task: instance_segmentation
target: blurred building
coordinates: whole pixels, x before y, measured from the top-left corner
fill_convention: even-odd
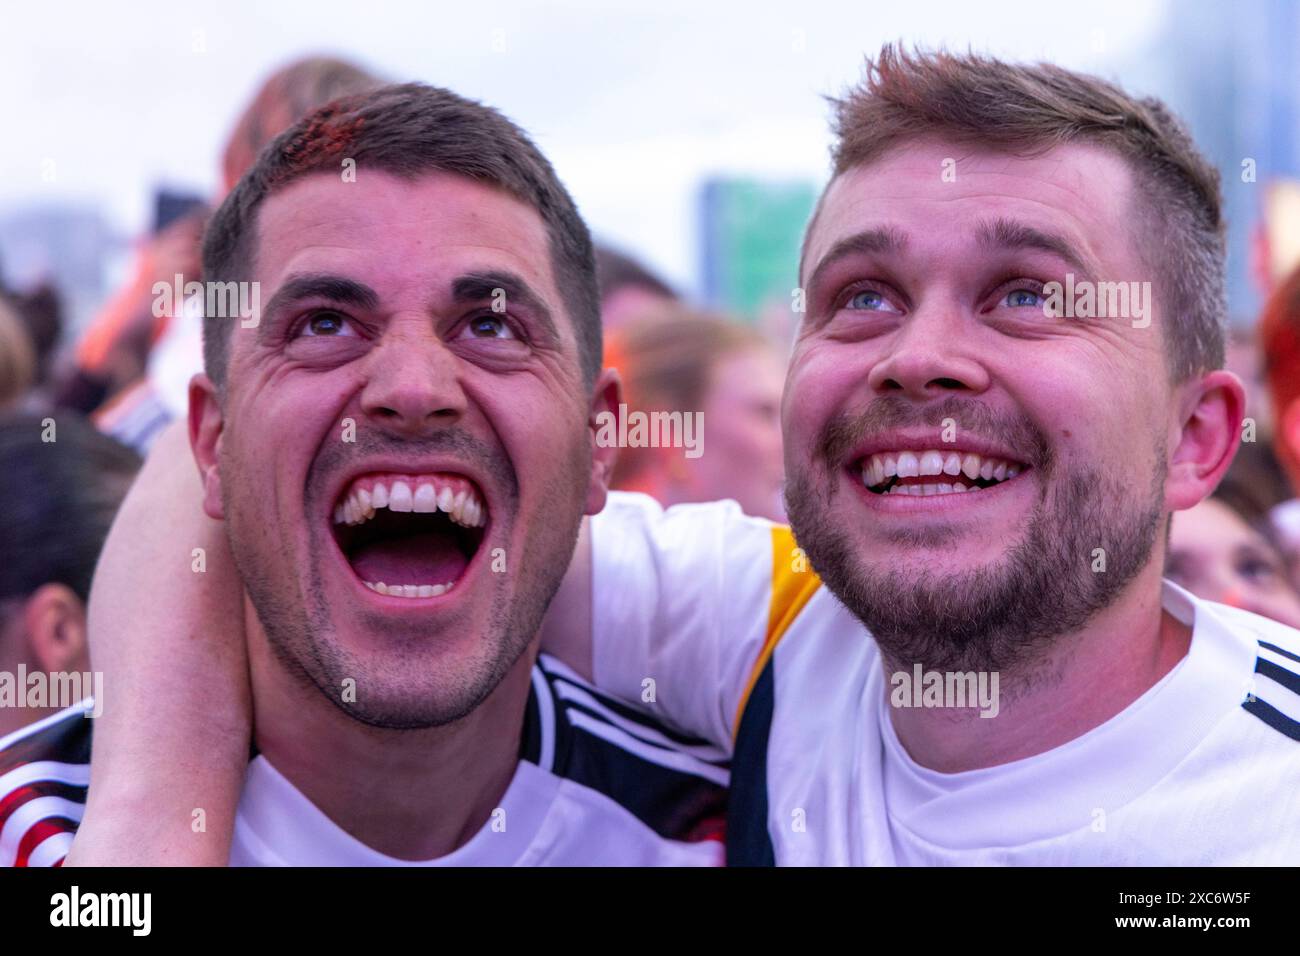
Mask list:
[[[1293,0],[1242,0],[1233,4],[1169,2],[1162,36],[1135,60],[1118,65],[1115,77],[1126,86],[1161,96],[1188,122],[1196,141],[1220,170],[1229,229],[1228,284],[1229,315],[1237,322],[1249,321],[1257,314],[1262,300],[1251,274],[1252,239],[1260,221],[1267,185],[1275,179],[1300,177],[1300,5]]]
[[[701,269],[704,300],[711,308],[756,321],[764,311],[777,307],[789,310],[793,289],[798,285],[797,268],[802,237],[818,193],[814,183],[798,181],[776,182],[745,178],[714,178],[705,180],[700,191]]]
[[[49,204],[7,211],[0,215],[0,266],[5,283],[22,290],[45,280],[51,281],[59,292],[65,312],[65,338],[70,340],[89,320],[104,299],[110,261],[120,248],[96,206],[72,204]]]

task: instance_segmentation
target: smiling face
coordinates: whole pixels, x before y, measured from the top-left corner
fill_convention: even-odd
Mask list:
[[[442,725],[466,714],[487,696],[528,646],[569,561],[582,513],[603,503],[589,443],[590,390],[583,385],[575,334],[552,275],[549,237],[538,213],[499,189],[440,172],[407,181],[373,170],[346,185],[334,174],[312,174],[271,195],[260,209],[254,270],[266,304],[256,329],[233,328],[225,398],[219,403],[208,385],[191,404],[197,455],[218,462],[208,473],[207,510],[225,519],[236,561],[269,641],[281,663],[361,721],[386,728]],[[355,702],[339,699],[348,678],[355,680]]]
[[[896,148],[875,163],[850,170],[831,183],[808,238],[803,276],[808,306],[789,370],[783,407],[789,515],[800,542],[832,590],[867,624],[889,657],[942,670],[1005,669],[1054,636],[1076,629],[1114,598],[1148,564],[1166,506],[1166,451],[1178,433],[1158,306],[1142,318],[1063,318],[1045,313],[1045,286],[1054,281],[1155,282],[1138,247],[1133,179],[1125,161],[1095,147],[1068,144],[1031,159],[921,139]],[[1096,572],[1098,548],[1104,550],[1105,572]]]

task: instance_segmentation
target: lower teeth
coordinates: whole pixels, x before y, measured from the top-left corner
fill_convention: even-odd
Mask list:
[[[434,585],[388,585],[384,583],[364,582],[367,587],[381,594],[409,598],[424,598],[435,597],[445,593],[452,589],[454,582]]]
[[[977,486],[970,487],[958,482],[953,484],[943,483],[927,483],[908,485],[897,484],[888,489],[884,494],[899,494],[915,496],[927,496],[982,490]]]

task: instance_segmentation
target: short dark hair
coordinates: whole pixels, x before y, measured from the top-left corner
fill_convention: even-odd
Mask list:
[[[440,170],[499,187],[536,210],[547,227],[555,279],[575,326],[582,370],[588,385],[598,375],[602,354],[599,301],[591,236],[574,203],[548,161],[520,128],[495,109],[442,89],[421,84],[402,84],[336,100],[310,113],[271,142],[212,217],[203,244],[203,277],[212,282],[248,281],[256,249],[256,225],[259,206],[270,194],[314,172],[340,173],[342,159],[408,179]],[[225,381],[231,321],[217,316],[204,316],[205,371],[220,387]]]
[[[928,135],[948,136],[960,143],[1027,155],[1040,154],[1065,143],[1086,143],[1109,150],[1127,161],[1137,185],[1133,201],[1142,206],[1137,246],[1155,251],[1146,257],[1156,276],[1167,321],[1164,333],[1170,377],[1178,383],[1204,371],[1223,367],[1225,356],[1225,233],[1218,171],[1202,156],[1182,122],[1158,99],[1132,97],[1110,82],[1049,64],[1013,64],[974,54],[911,51],[887,43],[874,60],[867,60],[864,82],[833,102],[835,142],[832,151],[834,176],[869,164],[900,144]]]
[[[59,411],[52,416],[54,441],[47,441],[46,419],[31,413],[13,413],[0,418],[0,522],[0,542],[4,542],[5,560],[0,563],[0,599],[27,596],[46,583],[62,583],[87,600],[95,564],[116,513],[141,463],[136,453],[102,433],[74,413]]]

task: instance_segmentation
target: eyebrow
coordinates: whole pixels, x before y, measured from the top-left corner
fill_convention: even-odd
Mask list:
[[[988,250],[1034,250],[1049,253],[1065,261],[1079,273],[1081,278],[1090,278],[1098,272],[1087,258],[1076,250],[1074,246],[1063,237],[1007,218],[998,218],[980,223],[978,230],[978,238],[981,245]]]
[[[291,303],[310,298],[317,298],[366,310],[373,310],[378,306],[379,297],[373,289],[364,284],[342,276],[326,273],[294,274],[280,286],[272,297],[264,311],[269,320],[261,323],[259,327],[259,338],[265,338],[278,323],[278,316]]]
[[[280,313],[294,302],[312,298],[320,299],[365,310],[376,310],[381,300],[372,288],[358,281],[331,273],[307,273],[292,276],[279,287],[262,313],[270,320],[261,323],[258,330],[260,339],[266,337],[279,324],[277,320]],[[513,300],[521,303],[539,317],[544,332],[558,341],[558,332],[549,308],[521,277],[511,272],[489,270],[458,276],[451,284],[452,302],[464,304],[491,300],[498,289],[503,291],[507,301]]]
[[[908,242],[906,235],[893,226],[883,226],[864,231],[842,239],[835,243],[814,269],[805,288],[812,289],[824,273],[839,261],[850,256],[875,253],[900,253],[905,250]]]
[[[1098,273],[1096,267],[1069,242],[1061,236],[1006,218],[998,218],[981,223],[978,228],[978,240],[983,248],[998,250],[1038,250],[1057,256],[1074,268],[1081,278],[1089,278]],[[806,288],[812,289],[824,273],[839,261],[850,256],[866,254],[901,253],[906,249],[908,242],[907,236],[891,225],[864,231],[838,241],[819,262],[809,279]]]
[[[459,304],[468,304],[495,299],[498,289],[503,293],[507,302],[515,301],[523,304],[525,308],[537,316],[545,334],[555,341],[559,339],[558,331],[551,311],[540,296],[534,292],[523,278],[512,272],[495,270],[469,273],[457,277],[451,284],[452,301]]]

